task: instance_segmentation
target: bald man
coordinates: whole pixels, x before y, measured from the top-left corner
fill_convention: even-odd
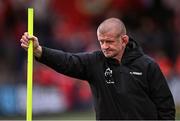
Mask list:
[[[26,51],[28,48],[29,39],[32,39],[34,42],[34,53],[36,60],[50,67],[58,72],[68,76],[80,79],[85,80],[89,83],[94,99],[94,105],[96,113],[96,120],[102,120],[135,119],[143,119],[141,120],[150,119],[155,120],[157,119],[162,120],[166,119],[171,120],[175,120],[175,107],[173,98],[165,79],[159,67],[153,59],[144,54],[142,50],[135,40],[127,36],[125,26],[122,21],[116,18],[109,18],[101,23],[97,30],[97,36],[101,47],[101,51],[95,51],[91,53],[76,53],[78,54],[67,53],[60,50],[56,50],[40,46],[37,37],[33,36],[29,37],[28,33],[24,33],[21,39],[21,45]]]

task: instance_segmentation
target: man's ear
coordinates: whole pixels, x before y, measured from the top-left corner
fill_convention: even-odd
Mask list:
[[[127,35],[123,35],[122,38],[123,43],[121,44],[125,47],[127,45],[129,41],[129,37]]]

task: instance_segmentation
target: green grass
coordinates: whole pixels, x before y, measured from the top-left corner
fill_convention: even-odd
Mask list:
[[[37,116],[33,115],[33,120],[95,120],[95,113],[92,111],[71,111],[73,112],[68,112],[60,113],[52,115],[46,114],[48,115],[43,115]],[[0,117],[0,120],[24,120],[26,119],[25,116],[13,116],[9,117]],[[180,106],[179,106],[177,107],[176,108],[176,120],[180,120]]]
[[[176,106],[176,120],[180,120],[180,106]]]
[[[33,118],[33,119],[38,120],[95,120],[95,113],[93,111],[79,112],[75,111],[77,112],[68,112],[55,115],[51,116],[53,115],[42,116],[44,117],[41,116]],[[180,120],[180,106],[177,106],[176,109],[176,120]]]
[[[40,116],[36,116],[32,119],[37,120],[95,120],[95,113],[92,111],[88,111],[80,112],[82,111],[78,112],[76,111],[74,112],[67,112],[59,114],[53,115]]]
[[[95,120],[95,113],[92,111],[88,111],[84,112],[68,112],[55,115],[46,116],[42,117],[43,116],[33,118],[33,119],[38,120]],[[180,120],[180,106],[177,106],[176,109],[176,120]]]

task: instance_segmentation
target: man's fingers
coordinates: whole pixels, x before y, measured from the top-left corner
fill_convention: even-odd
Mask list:
[[[25,36],[23,37],[29,41],[30,40],[34,41],[38,40],[37,37],[33,36],[31,36],[27,33],[29,32],[25,32],[23,36]]]
[[[20,39],[20,42],[26,45],[30,44],[27,42],[29,41],[25,41],[22,39]]]
[[[21,43],[21,46],[25,49],[27,50],[28,49],[28,45],[27,45],[23,43]]]
[[[28,40],[37,41],[37,37],[33,36],[28,36]]]
[[[28,42],[28,37],[24,35],[22,37],[23,41]]]
[[[24,35],[28,36],[28,32],[25,32]]]
[[[30,40],[34,41],[33,48],[35,49],[39,46],[38,39],[38,38],[32,35],[31,37],[28,33],[29,32],[25,32],[24,35],[23,34],[20,40],[21,44],[21,47],[25,49],[26,51],[28,49],[29,45],[29,40]]]
[[[37,49],[38,45],[39,47],[38,38],[32,35],[31,37],[28,33],[29,32],[25,32],[22,36],[20,40],[21,44],[21,47],[27,51],[29,46],[29,40],[35,41],[33,43],[33,48],[36,49]]]

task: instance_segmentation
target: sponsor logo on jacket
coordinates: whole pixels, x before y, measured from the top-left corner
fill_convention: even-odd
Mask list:
[[[130,72],[131,75],[142,75],[142,72]]]

